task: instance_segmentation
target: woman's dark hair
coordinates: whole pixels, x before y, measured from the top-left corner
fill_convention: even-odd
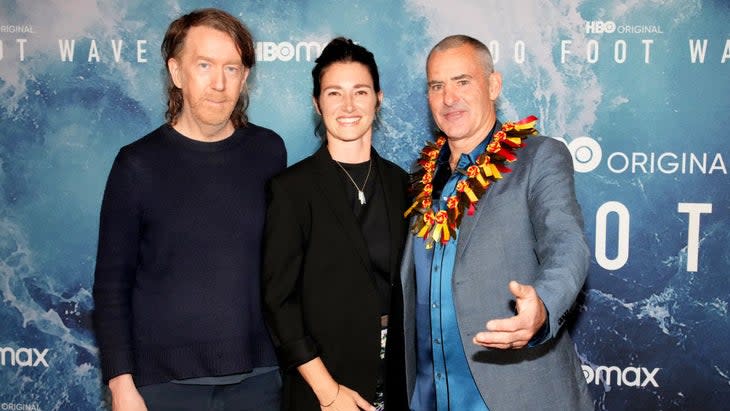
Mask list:
[[[338,37],[329,42],[315,62],[315,66],[312,70],[313,86],[313,95],[315,99],[319,98],[321,91],[321,80],[325,70],[334,63],[353,62],[361,63],[366,66],[372,78],[375,93],[380,93],[379,75],[377,65],[373,54],[365,48],[356,44],[350,39],[342,37]]]

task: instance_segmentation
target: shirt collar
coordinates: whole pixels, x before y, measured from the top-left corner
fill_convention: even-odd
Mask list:
[[[499,121],[496,121],[492,129],[478,145],[469,153],[462,153],[457,164],[457,168],[465,168],[469,165],[475,163],[478,156],[485,151],[486,147],[492,139],[494,133],[501,125]],[[451,152],[447,142],[443,147],[439,154],[439,156],[436,163],[438,168],[444,166],[448,167]]]

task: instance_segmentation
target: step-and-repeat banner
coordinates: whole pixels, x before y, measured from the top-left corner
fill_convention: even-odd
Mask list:
[[[38,1],[0,1],[0,364],[0,410],[98,410],[106,407],[100,380],[98,354],[90,321],[99,207],[105,179],[118,149],[162,124],[164,109],[160,42],[168,23],[190,9],[217,5],[242,19],[255,34],[258,63],[250,80],[252,121],[275,130],[285,138],[291,164],[312,153],[318,144],[310,95],[312,62],[331,38],[344,34],[373,51],[379,64],[385,98],[375,144],[382,154],[408,169],[433,128],[426,105],[424,63],[429,48],[444,35],[459,33],[475,36],[489,45],[505,84],[499,103],[500,118],[507,120],[537,114],[541,132],[563,140],[573,153],[578,193],[594,258],[571,330],[598,410],[722,410],[730,405],[730,363],[728,305],[730,298],[730,187],[728,183],[730,7],[725,0],[584,1],[376,0],[290,2],[283,0],[178,1],[110,0]]]

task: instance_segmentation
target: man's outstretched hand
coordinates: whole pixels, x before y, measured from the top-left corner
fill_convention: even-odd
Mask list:
[[[524,347],[541,328],[547,319],[547,311],[535,288],[529,285],[521,284],[516,281],[510,281],[509,286],[510,291],[515,297],[517,315],[507,318],[489,320],[486,324],[486,331],[478,332],[473,339],[474,343],[491,349],[519,349]]]

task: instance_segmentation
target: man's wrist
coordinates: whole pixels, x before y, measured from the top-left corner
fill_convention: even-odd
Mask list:
[[[111,394],[123,392],[136,387],[134,383],[133,378],[131,374],[122,374],[117,376],[110,379],[108,384],[110,391],[113,393]]]
[[[549,339],[550,335],[550,329],[549,312],[545,307],[545,320],[543,324],[537,331],[529,341],[526,347],[534,347],[543,343]]]

